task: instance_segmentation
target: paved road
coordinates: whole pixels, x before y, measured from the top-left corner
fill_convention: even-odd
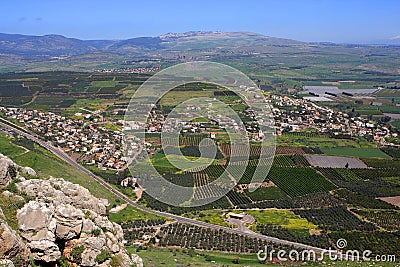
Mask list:
[[[151,214],[162,216],[175,220],[181,223],[185,223],[197,226],[223,230],[227,232],[257,238],[271,242],[295,247],[301,249],[313,250],[316,252],[320,252],[324,251],[323,249],[310,246],[303,244],[263,235],[252,232],[243,231],[226,227],[216,225],[168,213],[149,209],[138,204],[120,192],[116,190],[101,178],[97,176],[73,160],[61,150],[53,146],[49,142],[45,142],[37,137],[18,126],[10,122],[4,123],[4,119],[0,118],[0,127],[5,127],[12,130],[18,134],[27,138],[35,142],[48,150],[72,166],[80,170],[90,176],[116,196],[125,201],[129,204],[138,209]]]

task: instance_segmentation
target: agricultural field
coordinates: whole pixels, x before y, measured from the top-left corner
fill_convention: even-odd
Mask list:
[[[271,200],[288,198],[287,194],[277,187],[273,186],[270,187],[260,187],[254,191],[253,192],[249,192],[249,190],[245,190],[245,194],[253,201]]]
[[[213,209],[215,210],[197,211],[189,212],[184,214],[185,217],[194,218],[198,220],[217,225],[228,227],[230,227],[230,226],[225,220],[226,211],[219,209]]]
[[[322,156],[308,155],[310,156],[305,156],[305,157],[310,164],[311,166],[325,168],[367,168],[367,164],[366,166],[361,160],[355,158],[351,158],[335,156]]]
[[[344,147],[335,147],[331,148],[321,148],[325,155],[340,156],[354,157],[365,158],[389,158],[391,157],[387,155],[377,148],[364,148]]]
[[[108,213],[108,216],[111,221],[118,223],[130,222],[135,221],[146,220],[150,220],[165,219],[165,218],[148,213],[137,209],[129,205],[127,207],[115,213]]]
[[[282,226],[284,228],[289,229],[295,231],[302,231],[308,233],[312,229],[317,229],[317,226],[303,218],[300,218],[299,216],[288,210],[264,210],[260,211],[250,210],[248,211],[243,211],[247,214],[251,215],[256,221],[255,225],[265,225],[265,224]]]
[[[371,222],[375,223],[377,226],[381,227],[386,230],[391,231],[396,231],[399,229],[400,221],[400,212],[396,210],[351,210],[354,212],[360,215],[365,218]]]
[[[365,222],[361,220],[343,206],[339,206],[337,207],[327,208],[323,209],[295,210],[294,213],[300,216],[317,225],[323,229],[336,231],[349,230],[372,231],[376,229],[374,225],[370,223]]]
[[[128,102],[135,88],[146,80],[150,76],[143,74],[115,74],[75,72],[61,72],[45,72],[35,73],[33,78],[31,74],[17,74],[17,76],[5,73],[0,75],[0,105],[23,107],[33,109],[38,109],[44,111],[49,110],[63,114],[73,114],[77,112],[82,112],[81,108],[92,110],[107,110],[107,108],[118,109],[118,107],[113,107],[113,103]],[[108,105],[99,105],[103,103],[111,103]],[[125,90],[131,92],[125,94]]]
[[[292,197],[305,195],[312,193],[328,191],[332,190],[336,188],[332,183],[325,179],[325,177],[318,173],[314,169],[308,168],[271,168],[268,178],[272,181],[283,191],[288,195]]]
[[[325,153],[324,149],[345,148],[370,148],[374,146],[373,144],[365,140],[361,140],[357,141],[349,139],[334,139],[327,136],[322,135],[315,133],[309,133],[297,132],[295,133],[287,133],[281,136],[278,136],[276,140],[277,147],[281,146],[296,147],[303,148],[301,147],[314,148],[318,148]],[[296,152],[296,154],[302,154],[301,152],[299,153]]]

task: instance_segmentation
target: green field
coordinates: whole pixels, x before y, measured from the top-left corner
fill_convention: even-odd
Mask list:
[[[0,153],[7,156],[12,157],[16,157],[14,156],[20,155],[26,152],[27,150],[24,148],[16,145],[12,143],[10,139],[6,137],[5,133],[0,133]]]
[[[109,219],[113,222],[119,223],[128,221],[141,220],[153,220],[163,218],[149,213],[144,212],[133,207],[129,205],[126,208],[116,213],[109,213],[108,215]]]
[[[230,225],[226,222],[225,221],[225,214],[228,212],[218,209],[212,209],[214,210],[198,211],[190,212],[185,214],[184,216],[187,217],[197,219],[197,220],[217,225],[228,227],[230,227]]]
[[[323,148],[322,150],[326,155],[339,156],[359,157],[360,158],[389,158],[391,157],[387,155],[377,148],[364,148],[342,147],[338,147],[336,148]]]
[[[317,226],[303,218],[301,218],[292,212],[288,210],[265,210],[257,211],[253,210],[249,210],[244,212],[251,215],[256,219],[256,224],[264,224],[279,225],[283,227],[288,229],[307,232],[311,229],[317,229]]]
[[[91,84],[93,87],[115,87],[118,83],[118,81],[114,81],[110,80],[112,81],[92,81]]]
[[[368,148],[375,146],[366,140],[360,137],[357,141],[346,139],[336,139],[330,138],[326,136],[321,136],[317,134],[298,133],[294,134],[295,133],[289,133],[278,137],[276,140],[276,145],[283,146],[306,147],[317,147],[321,149],[335,148],[340,147]]]
[[[395,127],[396,127],[400,129],[400,120],[397,120],[389,122]]]
[[[211,91],[205,91],[200,90],[196,91],[170,91],[161,98],[160,103],[163,106],[175,106],[187,100],[200,97],[213,97],[213,92]]]
[[[221,266],[274,266],[276,265],[264,264],[259,264],[256,254],[242,255],[225,253],[217,252],[191,251],[187,249],[181,249],[150,247],[145,250],[140,250],[136,253],[136,248],[132,247],[128,247],[127,249],[129,253],[134,253],[139,255],[144,261],[144,266],[197,266],[202,267]],[[240,264],[233,264],[234,258],[239,258]],[[206,259],[206,254],[208,258],[208,262]]]
[[[163,154],[159,153],[157,153],[150,159],[153,166],[157,168],[157,167],[168,168],[174,169],[176,167],[173,165],[179,164],[182,168],[184,172],[187,169],[193,168],[193,166],[199,167],[200,166],[205,166],[211,163],[212,159],[203,158],[199,157],[192,157],[184,156],[169,154],[167,156]]]
[[[394,263],[357,262],[345,261],[337,261],[333,262],[328,259],[322,262],[307,262],[303,263],[293,262],[267,263],[260,263],[257,258],[256,254],[244,254],[225,253],[213,251],[187,250],[189,249],[171,248],[147,247],[143,248],[133,247],[127,247],[127,252],[137,254],[144,260],[144,266],[166,266],[170,267],[187,266],[209,267],[248,266],[252,267],[279,266],[287,266],[291,267],[306,266],[326,266],[349,267],[365,267],[369,266],[390,267],[399,266]],[[240,260],[238,264],[232,263],[236,259]]]
[[[288,198],[288,197],[282,190],[277,187],[261,187],[259,188],[253,192],[249,192],[248,190],[245,190],[246,195],[250,197],[253,201],[270,200]]]
[[[268,178],[274,182],[278,187],[288,195],[292,197],[305,195],[311,193],[319,192],[328,191],[332,190],[336,188],[332,183],[325,179],[322,175],[311,168],[271,168]]]

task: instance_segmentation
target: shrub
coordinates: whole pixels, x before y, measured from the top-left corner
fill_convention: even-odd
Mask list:
[[[100,264],[107,260],[109,258],[110,258],[109,252],[106,250],[101,250],[101,253],[96,256],[95,261]]]
[[[121,257],[119,256],[114,256],[111,258],[110,265],[110,266],[115,267],[123,267],[123,261]]]
[[[71,252],[70,255],[72,257],[73,261],[79,264],[81,263],[82,259],[82,254],[85,248],[82,246],[75,246],[77,247],[73,247]]]
[[[14,179],[6,186],[6,190],[7,190],[13,193],[18,193],[18,190],[16,184],[17,181]]]
[[[99,228],[95,228],[97,229],[93,229],[91,232],[91,234],[95,235],[96,236],[100,235],[101,231],[101,229]]]

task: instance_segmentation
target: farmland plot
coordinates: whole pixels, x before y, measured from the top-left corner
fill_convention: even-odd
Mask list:
[[[330,168],[345,168],[347,165],[347,168],[368,168],[368,166],[360,160],[356,158],[351,158],[335,156],[326,156],[308,155],[310,156],[305,156],[305,157],[310,164],[315,167]]]

